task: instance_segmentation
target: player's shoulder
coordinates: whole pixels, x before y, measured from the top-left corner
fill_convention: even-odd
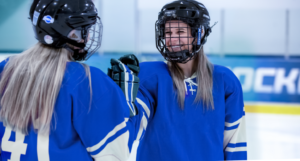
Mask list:
[[[144,62],[140,63],[140,70],[139,77],[141,77],[142,78],[151,76],[156,75],[169,75],[168,67],[166,63],[161,61],[154,61],[152,62]]]
[[[219,65],[214,65],[213,78],[215,80],[219,82],[220,81],[224,81],[222,82],[224,85],[226,90],[227,89],[232,89],[241,88],[241,85],[239,80],[236,76],[232,71],[232,70],[227,67]]]
[[[70,62],[66,65],[69,66],[69,69],[67,69],[73,73],[77,73],[76,75],[80,76],[84,75],[88,74],[87,73],[86,69],[88,68],[91,75],[91,79],[100,80],[111,80],[103,71],[98,68],[92,66],[88,66],[88,65],[76,62]],[[86,66],[87,68],[84,67]]]
[[[95,67],[89,66],[88,65],[76,62],[68,62],[67,65],[66,70],[66,74],[70,74],[70,76],[79,77],[81,77],[87,74],[87,69],[89,69],[89,71],[92,77],[98,78],[102,78],[102,77],[107,75],[99,69]]]
[[[102,71],[96,67],[90,66],[76,62],[69,62],[67,65],[66,73],[64,79],[64,84],[71,85],[72,85],[73,89],[76,89],[73,87],[77,87],[79,88],[84,87],[84,88],[89,86],[91,80],[91,82],[94,95],[96,92],[99,95],[108,91],[114,90],[118,90],[119,86],[109,77]],[[90,76],[89,78],[89,73],[86,72],[90,72]],[[89,71],[86,70],[89,69]]]
[[[229,68],[221,65],[213,64],[214,72],[216,74],[229,74],[229,76],[232,72]]]
[[[8,62],[10,58],[11,57],[9,57],[5,59],[0,62],[0,74],[2,72],[5,66]]]
[[[141,66],[145,68],[149,67],[164,68],[166,65],[166,63],[162,61],[150,61],[146,62],[141,62],[140,65]]]
[[[221,77],[232,80],[233,79],[237,79],[237,78],[233,72],[232,71],[232,70],[227,67],[219,65],[214,64],[213,67],[213,74],[214,72],[213,76],[217,77]]]

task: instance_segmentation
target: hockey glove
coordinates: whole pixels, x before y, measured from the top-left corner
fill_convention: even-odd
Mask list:
[[[139,72],[139,62],[135,55],[131,54],[130,55],[126,55],[122,57],[118,60],[114,59],[111,59],[111,69],[108,69],[108,76],[112,78],[122,90],[125,95],[126,100],[128,105],[130,109],[130,117],[135,116],[137,113],[137,109],[134,103],[136,98],[139,86],[139,78],[137,77]]]

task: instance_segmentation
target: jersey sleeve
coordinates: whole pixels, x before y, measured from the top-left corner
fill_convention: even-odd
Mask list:
[[[153,108],[154,101],[148,91],[141,85],[140,85],[135,104],[137,105],[139,113],[139,124],[137,136],[136,140],[139,141],[143,138],[144,134],[146,131],[148,123],[152,117],[153,115]]]
[[[225,160],[247,160],[247,145],[246,138],[245,119],[245,115],[243,99],[243,95],[241,85],[239,81],[233,73],[229,70],[223,75],[223,79],[225,82],[225,119],[224,136],[223,147],[225,158]]]
[[[129,118],[129,108],[122,91],[110,78],[103,73],[96,73],[91,70],[92,82],[92,92],[90,94],[88,81],[83,81],[76,91],[77,94],[73,94],[73,125],[86,148],[87,152],[97,161],[103,160],[106,161],[125,160],[129,157],[133,142],[136,137],[136,122],[132,119]]]
[[[155,71],[154,73],[153,70],[147,66],[149,64],[140,64],[141,70],[139,74],[140,82],[139,90],[137,95],[136,104],[137,105],[139,110],[143,112],[143,116],[140,122],[140,126],[138,131],[137,140],[140,141],[143,137],[147,127],[148,123],[152,119],[154,115],[157,102],[156,100],[157,96],[158,88],[158,74],[157,76]],[[150,69],[150,74],[149,72]]]

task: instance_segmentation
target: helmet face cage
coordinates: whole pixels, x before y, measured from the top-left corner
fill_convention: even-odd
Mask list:
[[[86,54],[85,60],[87,60],[89,58],[100,48],[102,39],[103,26],[101,21],[100,17],[97,16],[97,20],[95,24],[92,26],[91,27],[88,32],[89,34],[87,39],[89,40],[86,42],[86,46],[85,46],[84,50],[87,51],[87,56]]]
[[[169,61],[181,63],[185,63],[193,59],[200,50],[205,43],[208,36],[210,32],[209,22],[210,20],[208,12],[204,6],[204,5],[196,1],[180,0],[182,1],[175,1],[164,6],[159,14],[158,19],[155,24],[156,36],[156,46],[159,51],[166,60]],[[204,35],[201,34],[204,30]]]
[[[185,63],[194,58],[196,54],[202,48],[201,41],[203,26],[199,25],[190,26],[184,18],[178,18],[176,19],[165,19],[161,21],[156,21],[156,44],[157,48],[166,60],[181,63]]]
[[[77,42],[77,43],[67,43],[64,47],[73,52],[73,59],[77,61],[84,61],[91,57],[100,47],[101,45],[103,26],[100,17],[97,16],[96,21],[92,26],[83,28],[79,30],[73,30],[69,33],[68,38]],[[78,47],[78,45],[75,45],[78,43],[84,43],[84,45],[79,45],[82,47]]]

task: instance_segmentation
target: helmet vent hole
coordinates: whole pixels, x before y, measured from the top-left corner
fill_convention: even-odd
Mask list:
[[[88,19],[92,20],[96,20],[96,16],[88,16]]]
[[[196,13],[195,11],[192,11],[191,17],[193,17],[197,14]]]
[[[188,7],[180,7],[180,9],[186,9]]]
[[[167,10],[174,10],[176,8],[174,7],[170,7],[170,8],[165,9]]]
[[[58,8],[57,14],[64,12],[63,11],[63,9],[61,7],[59,10]]]

